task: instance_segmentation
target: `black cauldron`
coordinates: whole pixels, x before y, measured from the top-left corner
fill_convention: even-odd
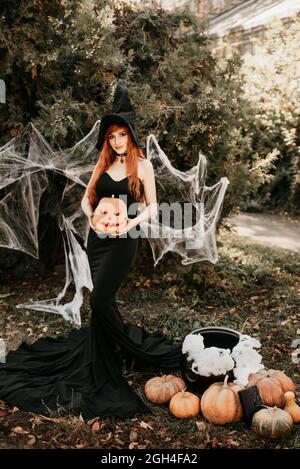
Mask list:
[[[191,332],[191,334],[200,334],[203,336],[205,348],[212,347],[227,348],[231,350],[236,346],[239,341],[241,334],[235,330],[223,327],[204,327]],[[226,375],[220,375],[202,376],[197,374],[192,371],[191,366],[193,362],[187,360],[187,354],[182,354],[180,368],[183,380],[185,381],[188,390],[197,392],[201,394],[213,383],[216,382],[224,381]],[[234,377],[232,370],[228,373],[229,377],[228,381],[233,381]]]

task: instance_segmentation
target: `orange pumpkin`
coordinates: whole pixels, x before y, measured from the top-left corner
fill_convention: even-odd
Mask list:
[[[275,379],[280,382],[283,392],[289,392],[287,391],[295,392],[296,390],[295,384],[293,382],[284,372],[279,370],[270,369],[266,372],[274,379]]]
[[[167,402],[177,393],[182,390],[186,388],[185,382],[180,378],[173,375],[164,375],[160,377],[156,377],[152,378],[146,382],[144,389],[146,397],[152,402],[160,404]]]
[[[200,410],[200,398],[196,395],[190,392],[186,392],[184,389],[173,396],[170,401],[169,408],[171,413],[178,418],[190,418],[194,417],[198,415]]]
[[[113,197],[103,197],[100,201],[96,209],[92,218],[92,222],[96,230],[97,230],[103,233],[116,233],[126,227],[128,218],[127,217],[127,209],[126,205],[122,199],[117,198]]]
[[[295,393],[291,391],[288,391],[284,393],[285,405],[284,410],[288,412],[291,416],[293,418],[293,422],[295,423],[299,423],[300,421],[300,408],[296,401]]]
[[[247,386],[248,387],[255,385],[257,388],[262,401],[266,405],[272,407],[284,407],[284,392],[289,391],[295,390],[295,386],[291,379],[286,376],[284,372],[277,370],[271,370],[262,370],[254,374],[250,374]]]
[[[213,383],[204,393],[201,400],[201,412],[206,419],[215,424],[222,425],[228,423],[237,422],[241,420],[243,416],[243,411],[239,397],[237,393],[244,388],[243,387],[228,382],[228,376],[227,374],[223,382]]]

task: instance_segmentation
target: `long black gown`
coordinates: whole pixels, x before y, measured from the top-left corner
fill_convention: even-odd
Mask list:
[[[180,367],[182,343],[174,343],[158,331],[149,334],[144,328],[124,322],[116,305],[115,296],[122,282],[126,277],[137,255],[139,238],[121,235],[99,238],[91,228],[88,235],[87,252],[94,287],[90,297],[91,315],[90,326],[72,330],[67,336],[41,338],[32,344],[22,343],[17,350],[8,352],[5,363],[0,365],[0,399],[23,410],[47,416],[61,415],[66,411],[72,411],[87,420],[99,416],[110,416],[127,417],[151,411],[138,394],[131,388],[122,372],[120,358],[120,349],[127,357],[135,357],[140,366],[149,366],[166,371]],[[104,173],[98,182],[96,190],[99,197],[104,197],[127,195],[127,210],[135,200],[129,192],[127,177],[119,181],[114,181],[108,173]]]

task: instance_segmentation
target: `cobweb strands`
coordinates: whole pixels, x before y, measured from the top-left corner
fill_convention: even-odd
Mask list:
[[[80,308],[82,304],[84,286],[92,292],[93,286],[86,251],[89,225],[80,203],[98,157],[96,146],[100,122],[98,120],[89,133],[81,140],[69,149],[54,151],[35,126],[30,122],[19,135],[0,148],[0,247],[20,251],[39,259],[38,223],[41,197],[49,185],[49,172],[55,172],[65,178],[65,184],[60,203],[60,212],[57,216],[57,222],[62,236],[65,258],[65,285],[59,294],[54,298],[16,305],[16,307],[48,312],[62,315],[67,320],[77,325],[81,325]],[[155,266],[168,251],[179,254],[184,265],[205,260],[217,263],[216,224],[220,216],[225,193],[229,180],[225,177],[212,187],[205,187],[206,165],[206,157],[200,151],[197,165],[185,172],[181,172],[172,166],[170,161],[159,145],[154,135],[150,134],[147,139],[147,157],[153,164],[157,190],[157,198],[160,210],[156,216],[140,224],[140,235],[147,238],[151,248]],[[68,288],[73,282],[76,292],[70,302],[62,303]],[[174,214],[184,223],[174,225],[171,219]]]
[[[167,156],[160,147],[155,136],[151,134],[147,140],[147,157],[152,163],[154,168],[157,190],[157,197],[160,210],[157,215],[149,221],[141,224],[141,228],[147,237],[151,246],[155,266],[161,258],[169,251],[175,252],[181,256],[183,265],[206,260],[216,264],[218,258],[216,240],[216,225],[220,217],[225,194],[229,181],[225,176],[212,187],[205,186],[207,159],[200,151],[197,164],[185,172],[180,171],[173,167]],[[171,223],[171,214],[173,219],[176,223]],[[162,221],[158,218],[161,213]]]

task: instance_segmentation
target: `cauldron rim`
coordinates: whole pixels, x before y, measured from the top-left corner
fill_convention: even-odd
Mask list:
[[[215,382],[219,382],[224,381],[225,375],[211,375],[207,377],[199,375],[191,371],[189,379],[187,375],[188,369],[187,353],[182,354],[181,361],[181,373],[183,378],[187,383],[190,390],[202,393],[209,387],[209,385]],[[224,336],[236,340],[236,346],[239,341],[242,333],[230,328],[219,326],[206,326],[201,328],[193,330],[188,334],[202,334],[204,339],[204,344],[206,339],[214,333],[218,334],[224,334]],[[229,375],[229,379],[233,381],[233,370],[230,370],[227,374]],[[232,351],[234,345],[226,347]]]
[[[237,338],[240,338],[242,334],[239,332],[233,329],[227,327],[217,326],[206,326],[201,328],[193,330],[188,334],[193,334],[205,332],[218,332],[222,333],[222,332],[231,334]]]

